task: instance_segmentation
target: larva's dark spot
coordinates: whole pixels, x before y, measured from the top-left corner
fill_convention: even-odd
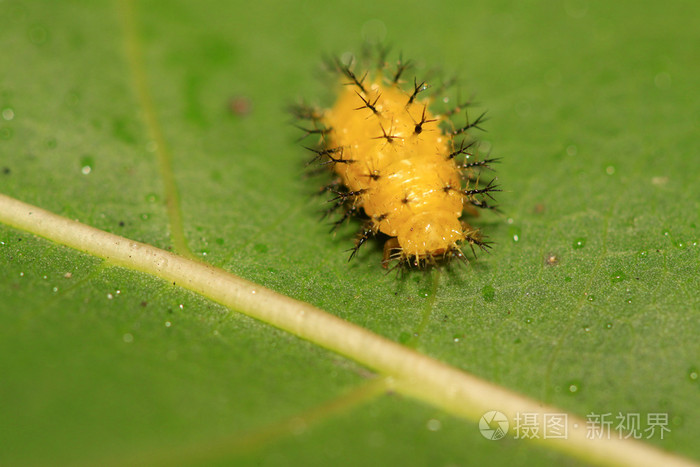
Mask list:
[[[468,262],[460,247],[468,245],[475,255],[476,249],[487,250],[491,247],[479,230],[461,220],[463,213],[478,215],[477,208],[496,209],[491,201],[495,192],[500,191],[493,178],[486,184],[480,181],[479,170],[490,169],[496,158],[479,159],[477,143],[471,132],[482,129],[485,113],[472,120],[462,111],[471,105],[471,101],[464,102],[437,115],[430,110],[430,103],[442,101],[440,94],[452,85],[448,82],[436,88],[417,78],[405,90],[403,78],[411,63],[400,59],[391,70],[386,70],[385,49],[378,51],[379,72],[374,72],[360,66],[353,59],[345,63],[336,58],[331,64],[338,74],[338,95],[333,107],[323,109],[302,105],[293,108],[291,113],[308,124],[300,125],[305,137],[318,137],[318,148],[308,148],[315,153],[314,162],[327,165],[339,178],[326,189],[335,195],[330,201],[334,205],[327,211],[344,210],[336,226],[350,217],[363,217],[367,219],[356,240],[350,257],[355,256],[360,247],[379,232],[389,237],[385,244],[382,267],[396,260],[401,267],[428,267],[456,258],[463,262]],[[448,119],[461,114],[467,120],[454,124]],[[425,98],[428,90],[434,95]]]
[[[370,179],[374,181],[376,181],[380,179],[381,177],[378,171],[375,170],[368,173],[366,176]]]

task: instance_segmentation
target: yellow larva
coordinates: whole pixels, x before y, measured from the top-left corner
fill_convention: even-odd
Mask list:
[[[482,118],[455,129],[445,115],[435,115],[429,110],[430,99],[417,96],[428,87],[414,80],[412,90],[402,89],[400,76],[406,65],[399,62],[397,71],[387,78],[380,72],[370,78],[369,73],[354,71],[352,65],[345,65],[337,61],[336,67],[341,77],[340,92],[334,105],[330,109],[320,110],[303,107],[297,108],[297,115],[312,121],[315,127],[307,132],[321,134],[320,148],[311,148],[322,162],[330,165],[339,178],[327,188],[337,195],[332,201],[346,210],[340,222],[353,215],[366,216],[367,220],[352,254],[368,239],[379,232],[387,236],[382,264],[386,268],[392,259],[397,259],[401,265],[424,266],[455,257],[465,259],[459,246],[465,244],[487,247],[479,232],[461,220],[464,209],[475,214],[475,207],[492,208],[483,197],[498,189],[492,183],[480,186],[472,171],[487,166],[493,159],[474,161],[470,152],[473,142],[464,139],[471,128],[479,127]]]

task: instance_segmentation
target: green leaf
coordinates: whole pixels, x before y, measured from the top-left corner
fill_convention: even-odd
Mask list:
[[[104,231],[198,259],[304,302],[498,385],[580,417],[610,413],[613,439],[619,416],[639,414],[643,429],[654,414],[666,415],[668,432],[643,432],[642,442],[699,461],[700,304],[698,107],[697,7],[694,3],[584,2],[467,5],[458,1],[397,7],[367,2],[328,2],[322,5],[215,2],[79,2],[4,1],[0,9],[0,193]],[[41,239],[27,231],[0,225],[0,464],[306,464],[581,464],[591,461],[586,456],[565,457],[554,444],[515,441],[513,431],[500,441],[485,440],[474,421],[420,399],[387,392],[381,379],[357,363],[153,276]],[[322,54],[359,50],[363,39],[379,35],[416,61],[415,73],[427,75],[433,66],[460,71],[464,96],[475,92],[491,117],[482,138],[502,160],[498,167],[502,215],[485,215],[473,221],[496,243],[491,254],[483,255],[468,268],[448,267],[439,274],[386,275],[379,265],[382,247],[376,242],[348,264],[347,252],[357,225],[344,226],[334,237],[317,217],[324,201],[311,197],[317,182],[303,178],[305,154],[283,108],[300,97],[328,105],[331,95],[315,73]]]

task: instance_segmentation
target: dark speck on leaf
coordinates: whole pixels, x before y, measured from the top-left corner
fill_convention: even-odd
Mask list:
[[[235,96],[230,99],[228,105],[229,110],[232,114],[240,117],[244,117],[249,115],[251,111],[252,105],[250,99],[246,97],[242,96]]]

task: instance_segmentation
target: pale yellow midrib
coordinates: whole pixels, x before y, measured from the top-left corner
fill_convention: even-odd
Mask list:
[[[356,361],[388,377],[392,389],[441,408],[451,414],[475,420],[488,410],[500,410],[513,421],[517,413],[539,413],[542,420],[543,414],[564,413],[561,409],[549,407],[473,376],[396,343],[312,306],[285,296],[206,264],[181,257],[154,247],[90,227],[0,194],[0,222],[104,259],[116,265],[154,275],[203,295],[226,306],[291,333]],[[567,413],[569,434],[568,439],[541,439],[537,441],[590,462],[605,465],[665,466],[697,465],[686,459],[671,455],[639,441],[612,439],[586,440],[586,421]]]

